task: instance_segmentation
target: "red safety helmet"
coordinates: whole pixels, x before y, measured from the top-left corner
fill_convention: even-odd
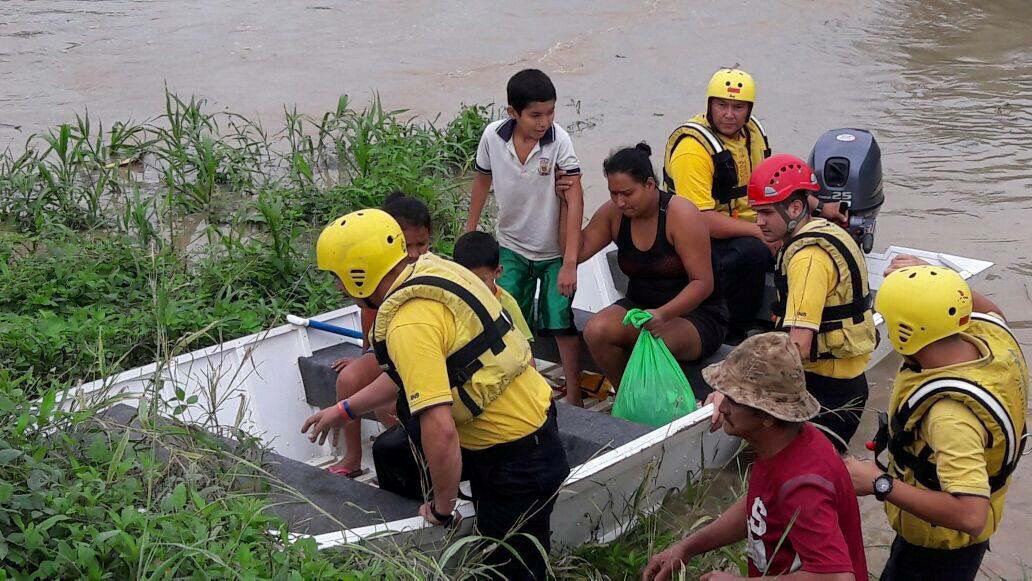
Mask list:
[[[765,160],[753,170],[747,188],[748,201],[751,206],[758,206],[780,203],[799,190],[811,191],[815,192],[820,190],[816,176],[809,166],[801,158],[788,154],[777,154]]]

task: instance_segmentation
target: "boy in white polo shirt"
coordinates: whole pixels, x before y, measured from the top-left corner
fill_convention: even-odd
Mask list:
[[[549,77],[540,70],[526,69],[515,74],[507,84],[508,118],[489,124],[483,133],[476,156],[476,170],[466,231],[476,230],[492,184],[498,208],[496,236],[500,246],[500,261],[504,271],[497,282],[515,298],[526,319],[532,322],[537,335],[554,335],[568,386],[566,398],[569,403],[582,405],[578,387],[580,374],[579,339],[574,325],[571,305],[576,286],[576,269],[583,212],[583,192],[577,178],[562,201],[555,195],[555,172],[557,168],[579,178],[579,164],[569,134],[554,121],[556,91]],[[541,284],[535,316],[534,297],[539,280]]]

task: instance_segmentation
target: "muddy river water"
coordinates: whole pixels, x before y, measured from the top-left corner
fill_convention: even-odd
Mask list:
[[[607,0],[511,3],[405,0],[384,3],[348,0],[220,1],[0,1],[0,148],[21,149],[27,136],[87,109],[100,120],[146,119],[160,112],[164,85],[181,94],[201,94],[217,106],[260,117],[275,126],[286,103],[311,114],[333,109],[342,92],[361,102],[377,90],[387,106],[408,108],[418,115],[452,114],[462,102],[504,102],[504,81],[519,68],[538,67],[552,75],[559,92],[558,121],[574,129],[574,142],[585,168],[589,211],[606,199],[600,163],[610,148],[646,139],[658,152],[674,124],[702,110],[704,83],[715,68],[738,63],[756,76],[760,87],[756,114],[763,120],[775,150],[805,155],[821,132],[835,127],[862,127],[874,132],[883,150],[886,202],[878,224],[877,249],[892,243],[992,260],[997,264],[978,287],[1002,306],[1028,352],[1032,352],[1032,115],[1032,5],[1026,0],[850,0],[760,2]],[[988,578],[1021,578],[1020,560],[1032,563],[1032,463],[1022,465],[1011,488],[1002,532],[995,536],[983,570]],[[890,537],[875,502],[863,503],[873,571],[879,570]],[[883,405],[893,361],[875,371],[872,403]]]

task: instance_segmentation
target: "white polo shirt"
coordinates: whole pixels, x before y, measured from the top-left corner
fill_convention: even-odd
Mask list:
[[[490,175],[498,208],[496,236],[500,245],[532,260],[546,260],[560,257],[559,236],[559,201],[555,193],[555,167],[574,174],[581,172],[569,134],[557,123],[540,139],[528,156],[525,164],[521,164],[515,150],[512,139],[516,124],[514,118],[492,122],[486,127],[479,144],[475,165],[477,171]]]

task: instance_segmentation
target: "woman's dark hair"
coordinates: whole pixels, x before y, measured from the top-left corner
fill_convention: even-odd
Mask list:
[[[462,235],[456,242],[453,251],[454,262],[468,269],[485,268],[497,269],[500,261],[500,248],[498,243],[492,235],[486,232],[472,231]]]
[[[432,232],[430,213],[425,203],[421,200],[398,191],[394,191],[386,196],[380,208],[389,214],[403,227],[414,228],[423,227]]]
[[[632,147],[625,147],[611,154],[603,163],[603,170],[607,176],[614,173],[627,173],[634,181],[646,185],[648,178],[652,178],[654,182],[657,181],[650,158],[651,152],[650,146],[644,141]]]
[[[537,69],[524,69],[512,76],[507,84],[507,96],[508,104],[519,114],[529,103],[555,101],[557,97],[555,88],[549,77],[543,72]]]

